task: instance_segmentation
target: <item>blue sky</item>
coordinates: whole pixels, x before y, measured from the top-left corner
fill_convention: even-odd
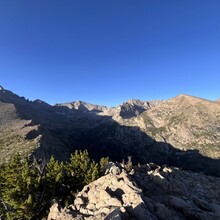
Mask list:
[[[81,100],[93,103],[115,106],[128,99],[135,98],[144,100],[161,99],[166,99],[183,93],[202,97],[213,100],[220,97],[220,0],[212,0],[126,0],[41,0],[35,1],[25,0],[0,0],[0,85],[20,95],[33,100],[39,98],[51,104],[76,100]]]

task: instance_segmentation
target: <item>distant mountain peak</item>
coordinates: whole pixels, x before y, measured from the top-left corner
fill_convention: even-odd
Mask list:
[[[142,103],[142,101],[138,99],[130,99],[126,102],[130,104]]]
[[[65,106],[69,108],[70,109],[80,110],[84,112],[88,112],[92,111],[96,112],[97,111],[103,111],[107,109],[107,108],[108,107],[99,105],[88,103],[83,101],[77,100],[78,101],[69,102],[58,104],[55,105],[58,106]]]
[[[0,85],[0,91],[5,89]]]
[[[209,102],[209,103],[213,101],[207,99],[198,97],[196,96],[184,94],[181,94],[175,97],[170,99],[170,100],[175,101],[178,103],[181,103],[179,102],[183,103],[194,104],[199,102],[199,103],[203,102],[201,103],[207,102],[205,103]]]

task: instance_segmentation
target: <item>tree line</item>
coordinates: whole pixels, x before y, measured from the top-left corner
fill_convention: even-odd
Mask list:
[[[105,167],[109,160],[108,158],[102,158],[98,163],[91,159],[87,150],[82,151],[76,150],[71,156],[69,161],[65,163],[57,161],[52,155],[48,163],[44,163],[35,159],[24,158],[19,154],[14,155],[11,160],[0,167],[0,219],[41,219],[46,216],[53,200],[58,200],[62,206],[67,206],[74,201],[74,195],[86,185],[100,177],[103,172]]]

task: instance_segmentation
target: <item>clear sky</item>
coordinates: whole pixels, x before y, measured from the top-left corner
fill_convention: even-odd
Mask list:
[[[115,106],[128,99],[135,98],[144,100],[161,99],[166,99],[183,93],[214,100],[220,97],[220,0],[214,0],[84,0],[0,0],[0,85],[20,95],[33,100],[39,98],[51,104],[68,101],[81,100],[93,103]]]

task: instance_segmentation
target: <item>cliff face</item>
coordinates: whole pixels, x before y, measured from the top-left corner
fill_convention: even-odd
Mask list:
[[[88,149],[92,157],[97,159],[103,156],[108,156],[114,160],[121,161],[131,154],[134,162],[154,162],[160,164],[167,164],[179,166],[187,169],[201,171],[215,175],[220,176],[220,103],[185,95],[181,95],[169,100],[163,101],[151,101],[129,100],[116,107],[111,108],[91,104],[79,101],[70,103],[59,104],[52,106],[40,100],[30,101],[11,92],[1,87],[0,92],[0,151],[2,156],[0,162],[7,159],[16,152],[31,154],[39,158],[47,160],[53,155],[60,160],[67,160],[72,152],[77,148],[84,149]]]
[[[107,220],[114,219],[121,220],[125,219],[129,220],[158,219],[200,219],[204,220],[211,219],[220,219],[220,178],[206,176],[202,174],[184,171],[174,167],[160,166],[151,163],[140,167],[135,167],[132,173],[128,174],[124,172],[116,174],[110,173],[102,177],[88,185],[76,196],[74,203],[67,208],[63,209],[56,203],[51,207],[48,220],[60,220],[71,219],[92,220],[103,219]]]

